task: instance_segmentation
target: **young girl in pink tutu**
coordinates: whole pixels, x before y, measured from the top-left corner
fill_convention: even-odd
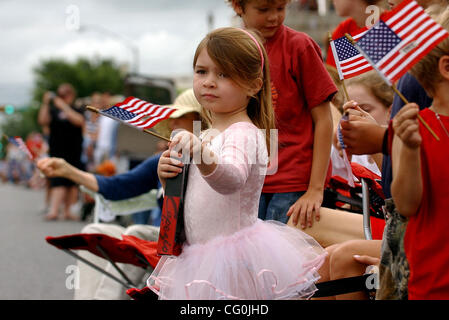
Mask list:
[[[161,183],[165,188],[165,180],[175,176],[181,171],[182,163],[174,158],[179,156],[179,151],[192,154],[185,197],[184,217],[186,239],[179,257],[163,256],[148,280],[148,286],[163,299],[277,299],[310,298],[316,290],[315,283],[319,278],[317,271],[325,260],[326,252],[314,239],[297,229],[274,221],[263,221],[258,218],[258,205],[267,167],[270,145],[270,130],[274,128],[274,116],[271,100],[270,78],[266,52],[257,36],[246,30],[234,28],[222,28],[209,33],[199,44],[194,57],[194,92],[203,109],[205,118],[210,122],[211,128],[201,133],[200,138],[186,131],[181,132],[174,136],[169,149],[163,153],[159,161],[158,172]]]

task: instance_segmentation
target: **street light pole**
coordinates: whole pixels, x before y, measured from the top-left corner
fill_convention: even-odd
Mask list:
[[[100,33],[105,34],[118,40],[123,44],[131,51],[133,63],[132,62],[133,68],[133,72],[138,74],[139,70],[139,49],[137,45],[136,45],[130,40],[114,32],[99,25],[83,25],[79,27],[78,32],[85,32],[90,30],[99,32]]]

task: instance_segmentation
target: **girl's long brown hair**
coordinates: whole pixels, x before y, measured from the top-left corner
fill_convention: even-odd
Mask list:
[[[270,129],[275,129],[275,118],[272,104],[270,75],[267,55],[259,36],[253,32],[248,30],[255,37],[258,42],[264,57],[264,65],[261,71],[262,65],[260,52],[257,45],[251,37],[242,30],[237,28],[226,27],[217,29],[211,32],[202,40],[198,46],[194,56],[193,67],[195,67],[199,55],[205,48],[210,57],[218,67],[224,71],[236,84],[245,89],[252,88],[255,84],[257,79],[261,77],[263,84],[261,89],[258,93],[251,97],[247,107],[247,113],[251,120],[257,127],[266,131],[266,141],[268,152],[270,151]],[[210,122],[210,113],[203,109],[201,114]]]

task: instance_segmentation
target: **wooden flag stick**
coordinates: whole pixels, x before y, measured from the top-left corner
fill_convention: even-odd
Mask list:
[[[408,104],[409,102],[403,95],[396,87],[396,85],[391,83],[377,67],[373,61],[366,54],[356,43],[351,36],[347,33],[345,35],[346,37],[354,46],[367,60],[378,73],[387,84],[391,86],[393,90],[401,99],[405,104]],[[440,141],[439,137],[436,134],[425,121],[422,117],[418,114],[417,118],[425,127],[432,135],[437,141]]]
[[[165,137],[158,134],[147,129],[142,130],[142,131],[148,134],[150,134],[158,138],[162,139],[166,141],[171,142],[171,140]],[[108,116],[100,112],[100,110],[91,106],[86,106],[86,109],[93,112],[99,113],[102,115]],[[117,120],[113,118],[111,116],[110,118],[115,120]],[[130,126],[134,128],[136,128],[136,127],[129,125]]]
[[[345,84],[344,79],[340,82],[342,82],[342,86],[345,94],[346,100],[346,102],[350,101],[349,95],[347,91],[346,85]]]

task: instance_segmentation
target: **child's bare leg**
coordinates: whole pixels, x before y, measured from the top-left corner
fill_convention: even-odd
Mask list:
[[[380,258],[381,248],[381,240],[354,240],[352,241],[348,241],[339,245],[331,254],[329,262],[330,266],[329,272],[331,280],[339,279],[349,277],[359,276],[364,274],[368,266],[355,261],[353,255],[365,255]],[[367,299],[368,295],[364,292],[361,291],[337,296],[337,300],[354,300]]]
[[[363,216],[360,214],[321,207],[320,210],[320,221],[313,221],[312,227],[303,229],[298,224],[296,227],[314,238],[321,246],[325,247],[351,240],[357,239],[364,240],[363,225]],[[289,218],[288,225],[293,226],[292,219]]]

